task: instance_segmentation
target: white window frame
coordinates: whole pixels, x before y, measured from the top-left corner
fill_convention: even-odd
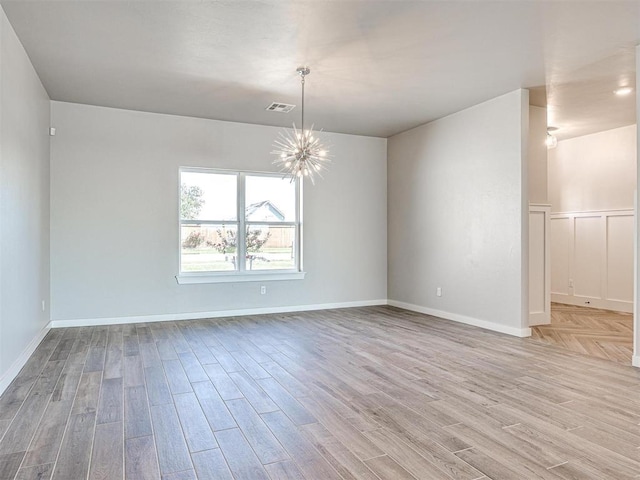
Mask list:
[[[178,174],[178,256],[179,273],[175,278],[179,284],[189,284],[264,281],[281,280],[298,280],[304,278],[305,273],[302,269],[302,183],[299,178],[294,179],[296,203],[294,221],[284,222],[255,221],[251,222],[246,220],[245,204],[246,192],[246,176],[276,177],[283,178],[281,173],[194,167],[180,167]],[[236,213],[237,218],[234,222],[217,220],[182,220],[180,213],[181,197],[180,193],[181,181],[183,172],[232,175],[236,177],[237,185]],[[181,226],[191,224],[201,225],[212,224],[233,224],[237,226],[236,252],[238,265],[238,270],[229,271],[187,272],[182,270],[182,250]],[[294,249],[295,261],[295,267],[291,269],[257,270],[246,270],[246,228],[251,225],[264,225],[293,226],[295,230],[295,245]]]

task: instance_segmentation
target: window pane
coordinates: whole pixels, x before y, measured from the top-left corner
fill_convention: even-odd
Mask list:
[[[246,270],[262,270],[293,269],[296,267],[295,256],[295,245],[296,231],[294,226],[281,226],[247,225],[246,252]]]
[[[236,252],[237,225],[209,224],[205,225],[181,225],[181,264],[183,272],[226,271],[237,269]]]
[[[295,207],[296,203],[295,192],[295,183],[291,183],[290,179],[270,176],[254,176],[246,175],[246,195],[245,199],[247,221],[290,222],[295,221]]]
[[[181,172],[181,192],[180,215],[182,220],[226,220],[233,221],[237,220],[237,176],[233,174],[227,174],[192,172]]]

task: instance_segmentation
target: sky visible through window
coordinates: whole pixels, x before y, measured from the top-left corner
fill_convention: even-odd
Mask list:
[[[236,221],[237,180],[235,174],[230,174],[191,172],[181,172],[181,182],[188,186],[198,186],[203,192],[202,198],[204,202],[197,219],[202,220],[221,220]],[[295,221],[295,184],[286,178],[267,176],[256,176],[246,175],[246,206],[269,200],[268,201],[285,215],[284,221]]]
[[[246,176],[246,206],[267,200],[274,206],[284,214],[284,221],[291,222],[295,221],[295,184],[291,182],[288,178],[256,176]]]

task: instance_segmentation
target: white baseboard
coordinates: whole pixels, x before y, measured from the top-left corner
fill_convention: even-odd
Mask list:
[[[635,367],[639,367],[640,369],[640,355],[633,355],[632,360],[632,365]]]
[[[388,300],[388,305],[433,316],[494,331],[522,338],[531,336],[531,328],[516,328],[503,325],[488,321],[462,315],[434,309],[417,305],[407,303],[393,300]]]
[[[0,396],[10,384],[17,376],[28,360],[33,353],[52,327],[51,323],[47,323],[37,334],[35,338],[32,340],[4,374],[0,378]]]
[[[100,318],[96,318],[61,320],[53,320],[51,323],[52,328],[74,327],[108,325],[136,323],[143,323],[200,319],[266,314],[346,308],[387,305],[387,299],[378,299],[376,300],[355,301],[349,302],[305,305],[270,307],[247,309],[227,310],[165,314]]]
[[[586,297],[552,293],[551,296],[551,302],[584,307],[601,309],[627,313],[633,313],[633,302]]]

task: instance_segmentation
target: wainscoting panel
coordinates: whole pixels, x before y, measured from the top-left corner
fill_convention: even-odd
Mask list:
[[[529,209],[529,326],[541,325],[550,323],[550,289],[549,224],[550,205],[538,205],[530,204]]]
[[[614,300],[631,302],[633,299],[633,245],[634,223],[633,215],[625,216],[609,216],[607,219],[607,255],[608,261],[607,282],[607,295],[609,299]]]
[[[572,247],[573,226],[571,217],[556,217],[552,216],[550,221],[551,253],[551,292],[560,295],[569,295],[569,284],[568,279],[570,278],[569,267],[569,260]]]
[[[602,218],[598,216],[582,216],[574,218],[574,240],[573,285],[573,295],[588,298],[602,298],[602,282],[603,278],[602,263],[605,254],[602,231]]]
[[[633,237],[634,219],[633,210],[618,210],[614,211],[558,213],[551,214],[551,298],[553,302],[594,307],[625,312],[631,312],[633,308]]]

